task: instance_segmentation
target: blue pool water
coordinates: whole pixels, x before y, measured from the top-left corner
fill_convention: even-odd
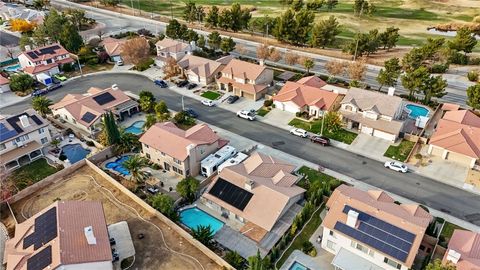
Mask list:
[[[128,175],[131,173],[124,167],[123,166],[123,162],[129,159],[131,157],[129,156],[123,156],[113,161],[115,162],[110,162],[105,165],[105,168],[114,170],[124,175]]]
[[[137,121],[135,122],[124,130],[127,132],[130,133],[137,135],[139,135],[143,133],[143,126],[145,122],[145,121],[140,120],[142,121]]]
[[[70,162],[72,164],[73,164],[85,158],[90,152],[90,150],[88,149],[83,148],[80,144],[69,144],[62,147],[62,152],[67,158]]]
[[[3,69],[6,71],[8,71],[13,72],[18,70],[22,68],[21,67],[20,64],[16,64],[18,65],[9,66]]]
[[[410,111],[409,116],[410,118],[415,119],[419,116],[427,116],[429,115],[429,111],[427,108],[413,104],[409,104],[405,107]]]
[[[308,268],[296,261],[295,261],[289,269],[290,270],[308,270]]]
[[[196,229],[200,225],[206,226],[210,225],[212,230],[214,234],[218,231],[223,227],[224,223],[212,216],[196,207],[195,207],[180,211],[180,219],[182,223],[191,229]]]

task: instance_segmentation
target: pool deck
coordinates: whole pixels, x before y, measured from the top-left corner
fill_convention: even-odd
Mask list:
[[[79,144],[85,149],[91,150],[90,151],[90,153],[86,155],[88,156],[87,157],[96,153],[98,150],[97,148],[93,146],[91,147],[87,145],[79,139],[77,137],[71,138],[67,136],[63,136],[59,135],[56,136],[52,134],[52,140],[55,138],[59,139],[60,141],[58,148],[63,149],[61,148],[67,145],[78,144]],[[64,165],[65,168],[71,166],[72,164],[68,162],[62,161],[58,158],[59,156],[54,155],[50,153],[49,154],[49,150],[53,150],[53,146],[47,146],[44,152],[46,157],[51,160],[55,163]]]
[[[285,262],[280,268],[280,270],[289,270],[292,265],[296,262],[297,262],[303,265],[309,269],[316,270],[323,270],[326,268],[322,268],[322,266],[316,263],[313,259],[313,258],[308,255],[305,254],[299,250],[296,250],[292,252],[292,253]]]
[[[145,121],[146,119],[146,114],[142,112],[134,114],[130,117],[128,117],[121,122],[119,122],[119,125],[124,128],[126,128],[130,126],[134,123],[138,121]]]

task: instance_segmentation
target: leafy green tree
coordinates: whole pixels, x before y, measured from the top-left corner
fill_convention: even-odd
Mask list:
[[[194,124],[195,124],[195,119],[191,117],[184,111],[180,111],[175,114],[173,118],[174,122],[181,125],[190,126]]]
[[[48,0],[35,0],[33,3],[33,7],[38,10],[43,10],[48,6],[49,2]]]
[[[24,92],[29,89],[33,86],[34,80],[32,77],[27,74],[15,74],[11,75],[10,80],[10,87],[12,91],[17,92]]]
[[[105,134],[107,145],[113,145],[117,144],[120,140],[120,133],[114,116],[112,112],[108,112],[103,115],[102,123],[103,125],[103,131]]]
[[[147,114],[146,117],[145,124],[144,122],[143,129],[145,130],[149,129],[152,126],[156,123],[157,123],[157,116],[154,114]]]
[[[221,29],[227,30],[231,27],[232,23],[232,15],[229,9],[223,9],[220,14],[218,20],[218,27],[223,28]]]
[[[141,155],[133,155],[123,162],[122,166],[129,171],[130,175],[130,180],[134,182],[135,184],[142,183],[146,180],[148,176],[147,172],[142,170],[143,168],[148,166],[148,162],[145,158],[140,156]]]
[[[200,225],[196,228],[192,229],[192,233],[193,237],[199,241],[203,244],[208,247],[210,247],[212,243],[214,233],[210,225],[206,226],[202,225]]]
[[[307,70],[307,74],[311,73],[310,72],[310,68],[311,70],[315,65],[315,63],[313,59],[312,58],[304,57],[302,60],[302,64],[305,69]]]
[[[267,33],[267,29],[268,31],[269,36],[270,35],[275,25],[276,19],[267,15],[266,15],[262,17],[252,17],[249,21],[247,28],[249,31],[263,33],[265,36]]]
[[[190,22],[192,22],[196,20],[196,10],[197,10],[195,2],[189,1],[186,3],[185,4],[185,8],[183,13],[183,17],[185,21]]]
[[[206,18],[205,19],[207,26],[216,28],[219,24],[219,10],[217,6],[212,6],[207,14]]]
[[[431,262],[426,266],[426,270],[456,270],[456,266],[450,263],[448,263],[445,265],[443,265],[441,260],[439,259],[437,259],[433,261],[435,262]]]
[[[306,3],[307,10],[308,9],[314,11],[316,11],[321,9],[325,2],[324,0],[311,0]]]
[[[60,146],[61,141],[57,139],[53,139],[50,143],[50,145],[54,147],[55,149],[59,149],[59,144]]]
[[[196,18],[195,18],[199,23],[204,21],[205,15],[204,7],[202,6],[198,6],[195,11]]]
[[[259,250],[257,250],[257,254],[256,256],[252,256],[248,258],[248,270],[266,270],[267,268],[264,264],[262,258],[261,258]]]
[[[156,104],[154,108],[157,120],[158,121],[162,122],[168,120],[170,117],[170,113],[166,104],[163,100]]]
[[[377,77],[377,82],[380,83],[379,91],[381,90],[384,85],[391,87],[395,86],[400,75],[401,71],[400,60],[397,58],[392,58],[384,62],[384,68],[381,69]]]
[[[422,92],[424,96],[423,103],[427,105],[430,104],[431,100],[433,97],[437,98],[441,98],[447,94],[446,89],[447,85],[447,81],[443,79],[441,75],[437,75],[439,76],[428,76],[422,83],[420,87],[420,89]]]
[[[152,92],[146,90],[142,90],[139,94],[139,98],[140,106],[144,111],[151,111],[155,105],[155,100],[156,100]],[[142,107],[142,102],[146,102],[145,103]]]
[[[385,31],[379,34],[379,44],[384,47],[383,48],[383,49],[387,49],[387,51],[396,46],[396,42],[397,43],[400,36],[398,32],[399,32],[399,28],[393,27],[388,27]]]
[[[311,47],[319,47],[324,48],[331,45],[335,42],[335,37],[340,33],[339,24],[335,17],[332,15],[327,19],[321,21],[314,26],[311,33],[310,42]]]
[[[402,59],[402,68],[407,72],[411,72],[417,69],[423,65],[424,57],[421,48],[414,48],[408,52]]]
[[[335,8],[338,3],[338,0],[326,0],[326,3],[325,3],[327,7],[328,12],[329,11],[330,11],[334,10],[332,9]]]
[[[192,29],[188,29],[186,33],[186,37],[185,39],[189,42],[195,41],[195,42],[199,39],[199,35]]]
[[[203,50],[204,49],[206,45],[206,41],[204,36],[202,35],[200,35],[196,43],[198,47],[199,47]]]
[[[424,81],[428,80],[427,79],[430,75],[427,68],[423,66],[420,66],[420,67],[414,70],[410,70],[406,71],[404,75],[401,76],[402,85],[409,91],[409,99],[413,99],[416,95],[414,94],[421,90],[419,90]]]
[[[199,181],[192,177],[187,177],[179,182],[176,187],[176,191],[189,203],[193,203],[195,201],[196,197],[196,193],[198,189],[199,185]]]
[[[290,7],[294,10],[298,12],[299,11],[303,8],[304,5],[303,0],[293,0],[291,4],[290,3]]]
[[[375,6],[373,4],[366,0],[355,0],[354,5],[354,14],[357,16],[362,16],[363,14],[372,15],[376,10]]]
[[[208,36],[208,44],[210,48],[214,50],[218,50],[220,48],[221,40],[220,34],[216,31],[212,31]]]
[[[174,209],[174,200],[168,196],[169,195],[159,193],[150,198],[149,201],[153,208],[154,208],[169,218],[174,221],[178,219],[178,216]]]
[[[313,26],[313,22],[315,17],[313,12],[309,10],[303,9],[301,10],[295,14],[295,29],[293,29],[294,38],[293,43],[298,44],[306,44]]]
[[[230,17],[231,19],[229,29],[230,29],[235,32],[240,31],[238,30],[246,29],[248,25],[248,21],[250,20],[251,16],[250,11],[247,9],[242,9],[240,5],[241,4],[235,3],[231,5],[230,13]]]
[[[88,25],[92,22],[91,19],[87,18],[85,15],[85,11],[80,9],[69,8],[65,10],[64,9],[63,13],[66,18],[78,29],[80,29],[84,26]]]
[[[141,145],[136,135],[125,131],[126,130],[122,129],[120,131],[120,139],[118,143],[115,147],[116,152],[121,154],[129,152],[136,148],[140,148]]]
[[[242,269],[243,265],[244,265],[245,261],[236,251],[228,251],[225,256],[225,260],[233,267],[236,269]]]
[[[228,53],[234,50],[236,45],[236,44],[231,37],[227,38],[222,38],[221,41],[220,48],[224,53]]]
[[[83,45],[83,39],[80,35],[77,28],[71,23],[68,23],[63,26],[62,32],[60,34],[60,42],[61,44],[66,50],[70,52],[77,53],[79,50]]]
[[[475,85],[473,85],[467,88],[467,105],[477,110],[480,110],[480,84],[478,83]]]
[[[101,3],[106,6],[110,6],[115,7],[119,5],[120,4],[120,0],[100,0]]]
[[[166,28],[166,29],[165,33],[167,37],[174,39],[179,39],[182,37],[181,32],[181,25],[177,20],[173,19],[171,20],[170,20]]]
[[[61,40],[60,35],[63,31],[64,24],[65,25],[70,24],[64,16],[55,9],[52,9],[46,17],[45,15],[45,17],[42,28],[39,28],[34,32],[39,31],[45,31],[46,36],[55,41],[59,41]]]
[[[463,27],[457,30],[455,38],[449,41],[447,46],[451,49],[458,51],[463,51],[465,55],[468,53],[472,52],[473,48],[477,45],[477,41],[475,37],[470,29],[466,27]]]
[[[285,41],[290,42],[294,40],[294,36],[292,32],[296,27],[295,14],[295,12],[291,9],[286,10],[281,16],[277,18],[277,24],[276,22],[275,27],[273,30],[273,35],[280,41]]]
[[[347,45],[344,49],[346,52],[357,57],[365,55],[369,56],[372,53],[377,52],[379,44],[378,33],[378,29],[374,29],[369,31],[369,33],[357,33],[354,38]]]
[[[44,96],[39,96],[37,97],[33,97],[32,100],[32,108],[42,116],[44,117],[48,114],[51,113],[51,109],[49,108],[53,103],[52,101]]]

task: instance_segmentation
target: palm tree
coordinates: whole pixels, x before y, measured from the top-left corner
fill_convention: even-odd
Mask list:
[[[265,270],[266,268],[264,265],[262,258],[261,258],[259,250],[257,250],[257,254],[256,256],[252,256],[248,258],[248,270]]]
[[[198,225],[195,229],[192,229],[192,233],[193,237],[208,247],[209,245],[210,247],[211,243],[214,234],[212,229],[210,225],[206,226],[202,225]]]
[[[52,112],[51,111],[49,107],[50,106],[53,104],[51,100],[43,96],[39,96],[37,97],[33,97],[32,101],[32,105],[33,109],[39,113],[42,117],[44,117],[48,114]]]
[[[149,114],[146,116],[146,120],[143,126],[143,129],[146,130],[148,129],[156,123],[157,123],[157,118],[155,114]]]
[[[242,269],[245,263],[245,260],[235,251],[228,251],[225,256],[225,260],[232,266],[236,269]]]
[[[305,58],[303,62],[303,65],[304,67],[307,71],[307,76],[310,72],[310,68],[311,70],[315,65],[315,61],[314,63],[313,59],[309,58]]]
[[[135,184],[143,182],[147,177],[148,176],[147,172],[141,170],[148,165],[148,161],[145,158],[138,155],[134,155],[122,163],[122,165],[130,172],[130,180],[134,182]]]
[[[116,145],[116,151],[121,154],[126,153],[132,151],[133,148],[140,147],[140,144],[137,136],[131,133],[125,131],[124,129],[120,129],[120,140]]]

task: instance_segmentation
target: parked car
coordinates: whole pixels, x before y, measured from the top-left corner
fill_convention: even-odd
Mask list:
[[[123,66],[124,64],[123,60],[119,59],[121,60],[117,60],[116,63],[118,66]]]
[[[242,110],[237,112],[237,117],[243,118],[248,120],[251,121],[255,120],[255,115],[250,112],[251,111],[246,110]]]
[[[58,84],[52,84],[47,87],[46,90],[49,92],[56,90],[64,86],[60,83]]]
[[[190,90],[198,86],[196,85],[198,84],[193,83],[189,83],[187,86],[187,89]]]
[[[193,118],[197,118],[198,117],[198,113],[196,113],[193,109],[189,108],[188,108],[186,109],[185,110],[186,114],[191,117]]]
[[[315,135],[310,137],[311,142],[317,143],[323,145],[321,146],[326,146],[330,145],[330,141],[329,138],[323,136]]]
[[[48,90],[46,89],[35,89],[31,94],[32,97],[35,97],[42,96],[48,93]]]
[[[395,171],[404,173],[408,172],[408,167],[404,164],[400,162],[396,161],[386,161],[384,165],[385,167]]]
[[[290,130],[290,134],[298,136],[303,138],[307,138],[308,136],[307,131],[302,129],[296,128]]]
[[[236,102],[239,98],[238,96],[234,95],[230,95],[227,99],[227,103],[230,104],[232,104]]]
[[[147,190],[149,192],[152,194],[155,194],[159,192],[159,189],[154,187],[148,187]]]
[[[190,83],[186,80],[183,81],[179,81],[181,82],[177,83],[177,87],[184,87]]]
[[[162,80],[156,80],[155,79],[154,84],[161,87],[162,88],[167,88],[168,86],[166,82]]]
[[[211,100],[205,99],[201,101],[202,104],[207,106],[211,107],[215,105],[213,101]]]
[[[61,81],[62,82],[67,80],[67,77],[63,75],[59,74],[55,74],[53,77]]]

